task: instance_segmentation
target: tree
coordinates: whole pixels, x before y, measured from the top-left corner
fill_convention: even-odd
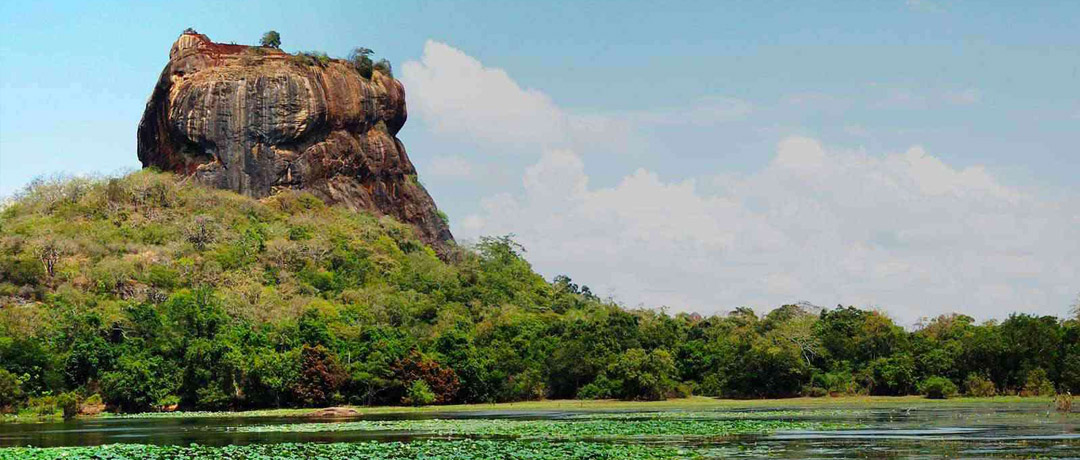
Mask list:
[[[177,375],[162,357],[142,353],[135,355],[125,355],[120,357],[114,371],[105,373],[102,378],[102,392],[107,405],[122,412],[141,412],[150,410],[164,401],[177,387]]]
[[[25,396],[21,388],[21,383],[15,375],[0,367],[0,408],[5,408],[10,406],[14,406],[22,402]]]
[[[314,346],[304,345],[301,351],[301,362],[298,380],[294,385],[294,395],[297,401],[307,407],[324,405],[333,400],[335,394],[344,382],[346,377],[345,372],[334,355],[322,345]]]
[[[60,258],[60,250],[54,241],[48,241],[38,250],[38,257],[46,271],[47,275],[51,278],[55,275],[55,266]]]
[[[357,47],[352,50],[349,56],[349,59],[360,74],[365,78],[370,79],[374,68],[374,64],[370,57],[373,52],[370,48],[362,47]]]
[[[419,406],[429,405],[435,401],[436,397],[428,385],[424,380],[419,379],[414,381],[408,388],[406,395],[402,400],[403,405],[404,404]]]
[[[264,33],[260,41],[260,45],[264,47],[268,47],[278,49],[280,48],[281,42],[280,34],[277,31],[271,30],[265,33]]]
[[[670,353],[662,349],[658,349],[647,352],[643,349],[638,348],[628,350],[619,356],[617,360],[609,366],[605,373],[608,380],[615,382],[612,395],[627,400],[663,400],[671,393],[675,385],[674,377],[676,370],[674,360]]]

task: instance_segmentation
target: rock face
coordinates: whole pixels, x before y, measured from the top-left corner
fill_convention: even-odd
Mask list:
[[[171,47],[170,58],[148,102],[138,129],[138,156],[143,166],[188,175],[203,183],[260,198],[282,189],[305,189],[329,202],[392,217],[413,226],[421,239],[443,255],[453,238],[431,197],[420,184],[402,143],[395,136],[407,119],[404,90],[400,82],[376,70],[369,79],[362,76],[350,62],[335,60],[324,61],[299,59],[275,49],[213,43],[204,35],[186,31]]]

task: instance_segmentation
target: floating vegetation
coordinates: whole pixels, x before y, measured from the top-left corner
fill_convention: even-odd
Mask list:
[[[641,412],[605,412],[576,414],[567,418],[592,420],[596,419],[619,420],[650,419],[696,419],[719,420],[801,420],[821,418],[833,418],[844,417],[849,418],[864,417],[883,412],[881,411],[837,409],[833,410],[793,410],[728,411],[663,411]]]
[[[39,448],[22,448],[0,449],[0,459],[38,460],[62,458],[67,459],[104,459],[115,460],[138,459],[181,459],[188,460],[211,459],[308,459],[312,458],[337,459],[458,459],[462,460],[503,459],[553,460],[558,459],[609,459],[628,460],[694,458],[689,451],[669,446],[575,442],[464,440],[427,440],[407,443],[396,442],[330,443],[295,443],[232,445],[220,447],[198,446],[164,446],[129,444],[118,444],[90,447]]]
[[[258,425],[230,427],[230,431],[249,433],[371,431],[404,432],[441,436],[501,436],[525,439],[554,439],[558,440],[641,437],[718,437],[742,434],[765,434],[783,430],[825,430],[850,428],[855,425],[837,422],[767,420],[740,420],[672,419],[643,419],[611,420],[604,419],[580,420],[435,419],[423,420],[394,420]]]

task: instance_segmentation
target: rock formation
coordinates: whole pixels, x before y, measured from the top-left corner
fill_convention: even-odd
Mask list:
[[[396,218],[414,227],[420,239],[444,255],[453,235],[426,190],[421,186],[402,143],[395,136],[407,119],[404,90],[400,82],[378,70],[366,79],[350,61],[305,59],[271,48],[213,43],[206,36],[188,30],[172,46],[169,60],[149,100],[138,129],[138,156],[143,165],[190,176],[203,183],[260,198],[282,189],[304,189],[329,202]]]

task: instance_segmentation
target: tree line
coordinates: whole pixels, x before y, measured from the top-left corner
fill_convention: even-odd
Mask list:
[[[1016,313],[1001,321],[978,322],[962,314],[940,315],[908,331],[881,312],[848,307],[820,308],[804,304],[784,305],[762,315],[746,307],[710,316],[623,307],[560,275],[550,282],[534,272],[511,237],[486,238],[441,260],[403,225],[392,220],[327,206],[309,194],[286,192],[261,201],[176,180],[171,175],[143,171],[122,178],[45,180],[32,185],[0,211],[0,404],[11,411],[64,400],[98,398],[115,411],[138,412],[171,407],[204,410],[360,405],[478,403],[558,398],[611,398],[652,400],[691,395],[750,398],[851,394],[952,396],[1041,395],[1080,390],[1080,321]]]

